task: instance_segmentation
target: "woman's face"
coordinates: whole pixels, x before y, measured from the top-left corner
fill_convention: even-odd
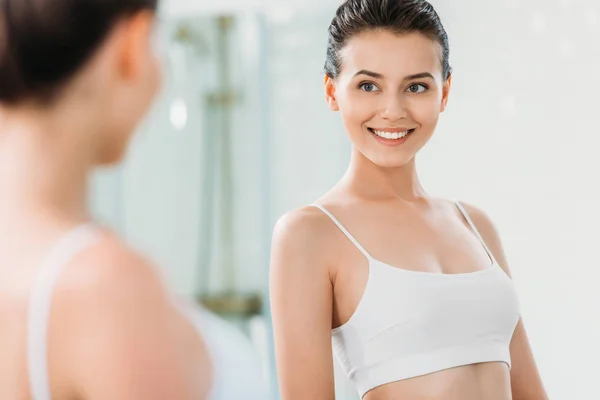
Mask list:
[[[440,114],[446,107],[450,86],[450,79],[444,80],[441,63],[441,50],[438,43],[419,33],[412,33],[399,35],[385,30],[364,32],[352,37],[340,54],[342,67],[336,80],[326,77],[325,86],[328,104],[333,111],[340,111],[345,128],[355,149],[372,162],[382,167],[399,167],[410,161],[432,136]]]

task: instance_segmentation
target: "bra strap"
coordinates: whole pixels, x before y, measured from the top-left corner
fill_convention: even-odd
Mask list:
[[[493,254],[488,247],[485,242],[479,231],[473,222],[468,213],[464,207],[459,201],[454,201],[457,207],[479,240],[490,258],[495,265],[497,263]]]
[[[318,204],[312,204],[311,206],[318,208],[330,218],[344,234],[356,247],[369,261],[373,258],[371,256],[360,244],[349,232],[331,213],[322,206]]]
[[[30,391],[33,400],[51,400],[51,389],[49,379],[47,352],[47,338],[53,289],[63,270],[75,256],[95,242],[98,235],[97,229],[91,225],[82,225],[74,229],[61,238],[54,246],[45,260],[39,275],[36,280],[30,298],[28,314],[27,349],[27,357]]]

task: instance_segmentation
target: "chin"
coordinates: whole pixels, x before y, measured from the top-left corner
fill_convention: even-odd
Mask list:
[[[114,166],[120,163],[124,158],[126,154],[127,150],[127,143],[124,143],[120,145],[114,145],[108,148],[104,149],[99,155],[96,162],[97,165],[103,167],[109,167]]]
[[[404,161],[400,162],[396,161],[397,162],[390,162],[378,164],[379,167],[389,169],[394,169],[401,168],[407,165],[408,163],[408,161]]]
[[[100,167],[112,167],[117,165],[121,163],[124,159],[123,155],[119,155],[119,156],[106,157],[102,158],[97,162],[97,166]]]
[[[383,155],[377,155],[375,154],[370,157],[368,155],[367,157],[371,162],[379,167],[384,168],[400,168],[410,163],[414,156],[401,155],[397,155],[393,156],[389,154]]]

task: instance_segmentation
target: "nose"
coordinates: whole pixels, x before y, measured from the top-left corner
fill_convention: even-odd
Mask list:
[[[384,99],[382,118],[392,121],[398,120],[407,117],[407,106],[404,102],[401,95],[393,94],[388,96]]]

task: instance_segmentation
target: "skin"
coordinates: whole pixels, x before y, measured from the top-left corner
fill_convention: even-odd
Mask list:
[[[160,86],[160,68],[151,44],[151,37],[156,18],[152,12],[139,12],[118,21],[91,59],[65,85],[58,98],[47,106],[28,100],[15,105],[0,104],[0,185],[3,189],[0,205],[0,327],[0,399],[31,399],[27,372],[26,341],[28,296],[51,247],[59,238],[77,225],[92,221],[87,208],[86,193],[91,172],[97,165],[111,165],[122,159],[134,130],[150,105]],[[130,249],[111,232],[103,230],[95,243],[78,254],[67,264],[54,289],[47,341],[49,374],[53,399],[118,400],[204,399],[210,387],[211,368],[202,339],[178,309],[152,263]]]
[[[490,258],[452,201],[428,196],[419,182],[414,158],[432,136],[440,114],[446,107],[452,80],[442,76],[439,44],[418,33],[399,35],[381,30],[361,33],[351,38],[342,52],[342,68],[336,79],[325,78],[326,99],[331,110],[339,112],[352,145],[351,162],[344,178],[318,201],[336,217],[374,258],[399,268],[431,273],[465,273],[491,267]],[[277,222],[273,238],[271,274],[271,302],[280,388],[283,400],[334,400],[334,387],[331,330],[349,321],[361,298],[368,278],[368,261],[320,209],[306,207],[288,213]],[[414,400],[540,400],[547,399],[521,320],[514,333],[510,346],[512,369],[502,362],[482,363],[462,366],[384,385],[367,392],[365,400],[409,399]],[[463,203],[497,261],[510,277],[510,272],[498,234],[488,216],[476,207]],[[415,129],[402,145],[392,146],[381,143],[367,128],[397,130]],[[375,77],[357,73],[364,69],[382,76]]]

